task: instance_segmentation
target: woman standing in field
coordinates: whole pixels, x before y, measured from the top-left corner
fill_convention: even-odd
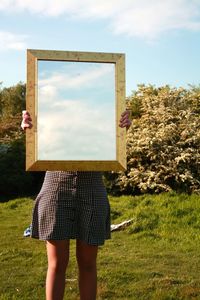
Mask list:
[[[62,300],[64,295],[65,281],[65,274],[69,259],[69,249],[70,239],[76,239],[76,254],[79,271],[79,287],[81,300],[95,300],[97,288],[97,269],[96,265],[98,246],[104,244],[105,240],[110,238],[110,208],[105,187],[103,185],[101,172],[81,172],[47,171],[45,177],[41,190],[36,199],[33,211],[32,228],[31,237],[46,241],[46,245],[48,261],[48,267],[46,279],[46,300]],[[25,129],[33,127],[31,117],[27,111],[23,111],[21,128]],[[125,111],[121,116],[120,122],[119,126],[128,128],[131,123],[129,116],[129,112]]]

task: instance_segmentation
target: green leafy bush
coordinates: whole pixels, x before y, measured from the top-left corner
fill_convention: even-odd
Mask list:
[[[20,129],[21,117],[21,113],[25,106],[25,92],[26,88],[25,84],[19,83],[16,86],[0,89],[0,168],[1,172],[0,179],[0,200],[1,202],[14,197],[26,195],[32,195],[37,193],[42,183],[43,173],[39,172],[25,172],[25,133]]]
[[[0,152],[0,169],[2,170],[0,184],[0,203],[8,199],[6,198],[14,198],[17,196],[32,195],[38,192],[42,182],[43,177],[43,173],[39,172],[33,173],[35,172],[25,172],[25,146],[24,135],[22,138],[15,140],[8,145],[6,152]]]

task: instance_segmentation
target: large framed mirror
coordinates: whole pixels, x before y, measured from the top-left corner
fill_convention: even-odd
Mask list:
[[[26,170],[35,171],[49,170],[88,171],[106,171],[111,170],[116,171],[126,169],[126,129],[119,127],[119,121],[122,113],[125,109],[125,55],[116,53],[77,52],[73,51],[36,50],[30,49],[27,52],[27,92],[26,99],[27,105],[26,109],[29,111],[32,118],[33,127],[26,131]]]

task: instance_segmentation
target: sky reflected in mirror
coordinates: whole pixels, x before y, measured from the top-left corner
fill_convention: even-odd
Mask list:
[[[115,64],[111,63],[98,63],[51,61],[39,60],[38,65],[38,160],[116,160],[115,99]]]

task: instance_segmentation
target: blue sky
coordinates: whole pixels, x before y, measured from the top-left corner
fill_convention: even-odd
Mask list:
[[[26,82],[26,48],[41,49],[110,52],[121,52],[126,54],[126,92],[127,96],[141,83],[150,83],[158,86],[168,84],[172,86],[187,86],[187,84],[199,84],[200,56],[200,0],[82,0],[0,0],[0,81],[3,81],[3,86],[11,86],[20,81]]]
[[[115,95],[114,91],[115,77],[115,70],[113,64],[102,63],[66,62],[53,62],[39,61],[38,66],[38,127],[38,159],[47,160],[64,160],[68,159],[79,160],[116,160],[116,151],[115,106]],[[63,147],[63,145],[70,145],[70,147]]]

